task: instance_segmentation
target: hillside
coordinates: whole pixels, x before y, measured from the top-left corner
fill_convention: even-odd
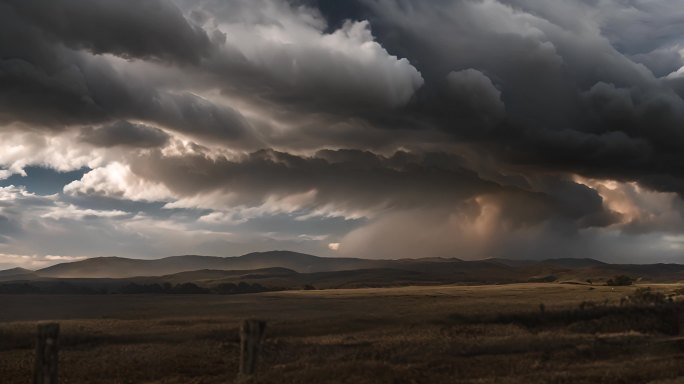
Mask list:
[[[22,268],[11,268],[13,269],[9,269],[0,271],[0,278],[15,278],[32,276],[36,276],[36,273],[34,271]]]
[[[380,261],[350,258],[326,258],[288,251],[272,251],[251,253],[236,257],[219,257],[188,255],[182,256],[175,256],[152,260],[132,259],[117,257],[98,257],[75,262],[59,264],[36,271],[41,277],[61,277],[66,278],[81,277],[104,278],[120,278],[140,276],[160,276],[182,272],[207,269],[216,270],[249,270],[276,267],[288,268],[300,272],[315,272],[349,270],[356,269],[380,267],[384,266],[384,262]]]
[[[176,256],[153,260],[146,260],[111,257],[92,258],[76,262],[59,264],[35,271],[18,268],[0,271],[0,282],[15,284],[18,291],[28,290],[17,285],[29,283],[40,292],[118,292],[129,284],[151,285],[181,285],[189,282],[210,290],[222,284],[251,284],[268,290],[293,289],[309,286],[320,288],[376,287],[402,285],[461,284],[494,284],[524,282],[594,282],[599,284],[617,275],[627,275],[647,282],[676,282],[684,280],[684,264],[610,264],[591,259],[552,259],[539,261],[495,259],[468,261],[457,259],[434,258],[389,260],[375,260],[352,258],[328,258],[286,251],[273,251],[248,254],[236,257]]]

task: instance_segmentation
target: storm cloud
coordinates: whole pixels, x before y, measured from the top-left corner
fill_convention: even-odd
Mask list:
[[[31,179],[30,166],[62,172],[84,169],[82,178],[59,184],[60,193],[46,196],[19,186],[6,185],[0,207],[0,253],[13,256],[54,254],[30,236],[70,238],[86,227],[102,244],[66,245],[58,250],[62,256],[77,257],[110,254],[149,256],[180,253],[234,254],[240,251],[287,248],[327,255],[375,257],[418,257],[423,256],[543,258],[557,256],[637,261],[677,260],[684,223],[684,49],[684,1],[616,1],[443,0],[370,0],[334,1],[238,0],[50,1],[0,1],[0,179],[18,175]],[[194,250],[168,238],[188,238],[195,233]],[[20,212],[12,207],[41,202]]]

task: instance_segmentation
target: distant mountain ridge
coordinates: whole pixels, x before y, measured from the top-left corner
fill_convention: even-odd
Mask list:
[[[592,259],[550,259],[538,261],[526,260],[492,259],[468,261],[455,258],[423,258],[387,260],[379,260],[355,258],[329,258],[288,251],[268,251],[251,253],[234,257],[224,257],[189,255],[169,257],[151,260],[116,257],[99,257],[55,265],[35,271],[19,268],[0,271],[0,281],[51,281],[57,279],[127,279],[133,281],[168,281],[180,282],[232,280],[236,281],[240,279],[255,282],[265,279],[274,286],[295,286],[300,283],[328,286],[413,284],[462,283],[503,283],[533,281],[604,281],[617,275],[623,274],[649,281],[667,282],[684,281],[684,264],[610,264]]]
[[[13,277],[17,277],[30,275],[34,275],[35,273],[34,271],[22,268],[16,267],[18,268],[14,268],[0,271],[0,278]]]
[[[35,271],[39,276],[70,278],[79,277],[102,278],[120,278],[142,276],[159,276],[197,270],[249,270],[276,267],[288,268],[303,273],[348,270],[381,267],[384,261],[349,258],[327,258],[289,251],[270,251],[268,252],[256,252],[234,257],[224,257],[189,255],[169,257],[151,260],[116,257],[100,257],[87,259],[79,261],[58,264]]]

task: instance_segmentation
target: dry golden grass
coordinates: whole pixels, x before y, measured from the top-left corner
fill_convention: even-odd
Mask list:
[[[660,341],[671,337],[660,333],[619,329],[606,333],[591,333],[579,325],[533,327],[508,322],[492,321],[498,314],[539,313],[539,304],[544,302],[546,313],[577,307],[584,300],[615,305],[635,287],[595,287],[555,284],[517,284],[492,286],[451,286],[288,292],[231,296],[0,296],[0,384],[30,382],[35,325],[38,320],[59,320],[62,325],[61,383],[231,383],[235,378],[239,347],[237,329],[242,318],[257,317],[268,321],[267,338],[255,383],[644,383],[675,384],[684,374],[684,354],[678,342]],[[661,284],[658,289],[672,291],[678,286]],[[466,315],[470,321],[457,320]]]

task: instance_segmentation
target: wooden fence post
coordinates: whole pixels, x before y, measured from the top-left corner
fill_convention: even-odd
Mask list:
[[[39,324],[37,328],[37,338],[35,362],[34,375],[34,384],[58,384],[58,346],[59,324],[55,323],[48,323],[46,324]]]
[[[257,320],[244,320],[240,329],[241,345],[239,371],[239,376],[243,378],[254,374],[259,353],[261,349],[261,345],[266,327],[266,322]]]
[[[678,336],[684,336],[684,313],[678,313],[677,316],[677,332]]]

